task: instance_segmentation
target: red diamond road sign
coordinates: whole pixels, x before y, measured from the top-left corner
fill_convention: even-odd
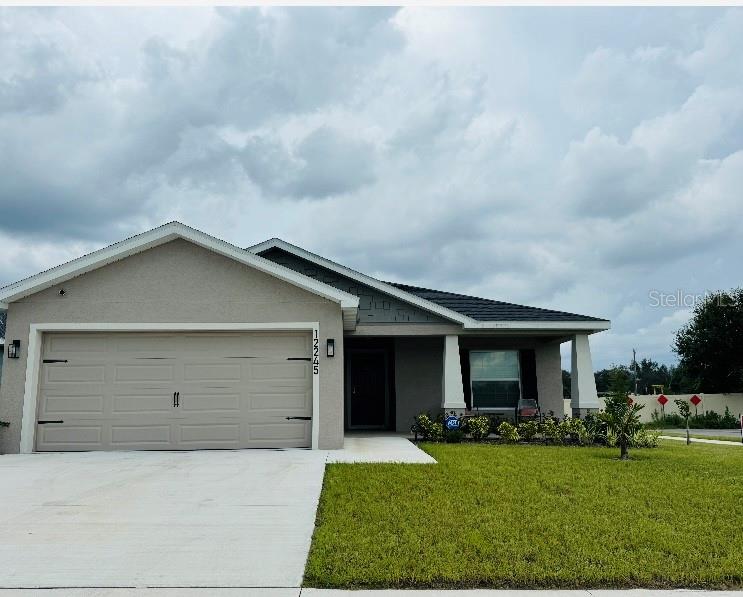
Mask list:
[[[696,407],[702,401],[700,397],[696,394],[691,397],[690,402]]]
[[[662,394],[658,396],[657,400],[663,407],[667,402],[668,404],[668,398],[663,394]]]

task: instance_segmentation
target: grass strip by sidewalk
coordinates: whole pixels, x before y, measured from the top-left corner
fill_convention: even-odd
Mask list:
[[[617,449],[569,447],[482,445],[425,445],[425,449],[437,459],[438,465],[338,464],[328,465],[304,581],[307,586],[349,588],[491,587],[496,588],[678,587],[735,588],[743,587],[743,451],[705,444],[679,445],[666,442],[657,449],[632,450],[630,462],[619,462]]]

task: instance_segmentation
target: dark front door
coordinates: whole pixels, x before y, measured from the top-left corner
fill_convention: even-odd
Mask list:
[[[348,382],[347,388],[348,424],[349,429],[357,429],[386,428],[388,424],[389,412],[388,387],[387,354],[385,350],[367,349],[365,350],[351,350],[349,354],[347,378]]]

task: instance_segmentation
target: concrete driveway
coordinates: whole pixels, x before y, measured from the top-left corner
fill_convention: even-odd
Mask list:
[[[241,451],[83,453],[15,455],[0,456],[0,588],[43,587],[300,587],[311,538],[327,452],[300,450],[275,451],[247,450]]]

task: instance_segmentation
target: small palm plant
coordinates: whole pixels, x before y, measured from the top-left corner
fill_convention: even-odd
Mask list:
[[[629,460],[629,448],[636,433],[641,427],[639,411],[645,406],[633,402],[629,395],[629,380],[622,370],[615,369],[612,373],[610,380],[610,393],[605,400],[605,409],[601,417],[607,425],[608,429],[616,438],[616,443],[620,448],[620,460]]]

